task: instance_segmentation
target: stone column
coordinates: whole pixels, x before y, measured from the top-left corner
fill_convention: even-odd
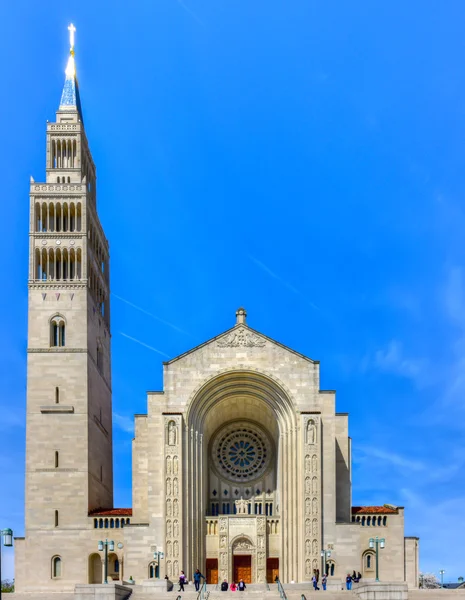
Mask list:
[[[181,490],[183,486],[182,475],[182,440],[181,436],[182,426],[182,417],[178,415],[165,415],[164,430],[165,496],[165,557],[166,573],[169,578],[178,578],[183,563],[182,508],[182,497]]]
[[[320,450],[321,444],[321,419],[316,415],[304,416],[303,428],[304,466],[303,508],[305,522],[303,544],[303,555],[305,559],[303,567],[303,581],[311,581],[314,569],[320,569],[321,533],[321,454]]]

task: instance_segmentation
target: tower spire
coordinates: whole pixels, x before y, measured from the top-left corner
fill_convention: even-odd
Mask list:
[[[76,75],[75,58],[75,52],[74,48],[75,42],[75,35],[76,30],[75,26],[71,23],[68,28],[70,35],[70,54],[65,72],[66,76],[61,98],[59,109],[60,112],[78,112],[81,123],[83,121],[78,83]]]

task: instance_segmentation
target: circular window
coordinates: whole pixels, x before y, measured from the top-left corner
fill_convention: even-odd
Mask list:
[[[218,470],[229,479],[239,482],[243,482],[257,478],[263,474],[269,465],[271,450],[271,444],[266,435],[258,428],[250,424],[238,423],[221,430],[215,438],[212,447],[213,460]]]

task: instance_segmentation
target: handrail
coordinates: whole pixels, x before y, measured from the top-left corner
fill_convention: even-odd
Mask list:
[[[301,600],[306,600],[306,596],[303,594],[301,594]]]
[[[197,600],[205,600],[206,586],[206,582],[204,579],[204,581],[202,584],[197,596]]]
[[[277,580],[278,589],[280,596],[281,600],[287,600],[287,596],[281,582],[280,581],[278,577]]]

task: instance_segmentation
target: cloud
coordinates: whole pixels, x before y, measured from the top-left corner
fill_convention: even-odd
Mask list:
[[[376,459],[393,466],[398,467],[403,470],[407,470],[416,472],[425,471],[428,469],[428,465],[422,461],[409,458],[391,451],[385,451],[378,447],[365,446],[357,445],[354,455],[354,462],[365,462],[365,458]],[[362,454],[362,456],[357,456],[358,452]]]
[[[295,294],[303,297],[300,291],[291,284],[278,275],[274,272],[267,266],[263,263],[254,257],[249,254],[249,257],[257,266],[271,277],[275,279],[282,284],[282,285]],[[320,311],[319,307],[310,301],[306,302],[313,308]]]
[[[425,360],[421,359],[408,358],[404,354],[402,344],[396,340],[391,340],[386,348],[376,351],[374,357],[373,365],[381,370],[403,376],[415,380],[424,373],[426,365]]]
[[[170,356],[160,350],[157,349],[137,339],[122,332],[119,332],[122,336],[149,349],[159,354],[168,358],[172,358]]]
[[[129,433],[134,434],[134,422],[133,418],[114,412],[113,415],[113,421],[116,426],[123,431]]]
[[[149,316],[155,320],[177,331],[186,335],[191,335],[179,327],[159,317],[137,305],[113,293],[112,292],[112,296],[124,303],[141,312]]]

